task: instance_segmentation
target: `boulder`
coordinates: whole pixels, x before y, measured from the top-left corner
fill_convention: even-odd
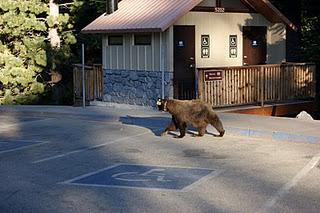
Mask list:
[[[304,120],[314,120],[312,116],[305,111],[301,111],[296,117],[296,118]]]

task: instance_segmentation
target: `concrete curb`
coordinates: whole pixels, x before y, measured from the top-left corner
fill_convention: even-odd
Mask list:
[[[110,102],[95,101],[91,101],[90,104],[90,106],[106,107],[110,107],[119,109],[130,110],[150,110],[155,109],[155,107],[147,106],[133,105],[125,104],[121,104]]]
[[[288,132],[280,131],[266,131],[264,130],[246,129],[234,127],[226,127],[226,134],[237,136],[244,136],[248,137],[259,138],[275,140],[279,141],[296,142],[301,142],[305,143],[316,144],[320,143],[320,137],[298,134],[293,134]]]

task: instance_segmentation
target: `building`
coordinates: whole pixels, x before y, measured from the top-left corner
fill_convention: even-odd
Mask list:
[[[240,66],[262,64],[278,64],[286,61],[286,30],[296,30],[295,26],[278,10],[267,0],[120,0],[107,0],[107,11],[83,29],[82,33],[99,33],[104,35],[102,42],[103,49],[102,53],[104,78],[104,93],[103,100],[109,102],[143,105],[154,105],[156,98],[165,96],[183,99],[196,98],[197,80],[197,68]]]

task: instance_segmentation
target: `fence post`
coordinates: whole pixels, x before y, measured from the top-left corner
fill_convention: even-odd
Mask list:
[[[317,74],[316,76],[317,69],[316,64],[312,64],[311,63],[310,68],[312,71],[312,88],[311,97],[316,98],[317,98]]]
[[[260,67],[261,79],[260,89],[261,93],[260,91],[261,97],[261,107],[264,107],[265,91],[265,73],[264,66],[262,66]]]
[[[198,76],[197,80],[198,78],[198,85],[197,83],[198,89],[197,87],[198,92],[198,96],[197,98],[201,99],[199,100],[204,100],[203,93],[204,95],[204,77],[203,79],[204,73],[203,75],[204,71],[205,70],[200,69],[196,69],[198,70],[197,74],[198,72],[197,78]]]
[[[85,70],[84,65],[85,67],[84,62],[85,64],[84,59],[84,44],[82,44],[82,88],[83,102],[83,106],[85,109],[85,101],[86,97],[85,88]]]

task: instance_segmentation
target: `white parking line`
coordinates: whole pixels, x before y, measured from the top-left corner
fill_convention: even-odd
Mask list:
[[[262,207],[258,212],[261,213],[268,212],[272,212],[272,208],[276,203],[278,201],[289,192],[292,188],[296,186],[299,181],[303,178],[319,163],[320,159],[320,153],[319,153],[313,157],[303,169],[299,171],[292,180],[288,182],[276,192],[276,194],[269,199]]]
[[[223,171],[224,170],[219,169],[215,169],[215,171],[213,171],[209,174],[201,178],[188,186],[187,186],[180,191],[185,192],[186,192],[190,191],[196,187],[199,186],[204,183],[207,182],[212,179],[220,175]]]
[[[47,141],[30,141],[20,140],[23,141],[25,143],[30,143],[30,145],[26,145],[19,147],[5,150],[1,151],[0,150],[0,154],[16,151],[29,148],[36,146],[43,145],[41,144],[50,143]],[[0,142],[1,143],[7,143],[5,142]],[[14,143],[14,142],[15,141],[11,142]]]
[[[100,144],[93,146],[92,146],[85,148],[78,149],[65,153],[49,157],[45,158],[35,161],[31,162],[35,164],[56,159],[68,156],[73,154],[82,152],[101,147],[115,143],[121,141],[131,138],[147,134],[151,132],[149,129],[148,131],[135,135],[125,137],[121,138],[115,140]],[[158,131],[158,129],[157,129],[153,131]]]

